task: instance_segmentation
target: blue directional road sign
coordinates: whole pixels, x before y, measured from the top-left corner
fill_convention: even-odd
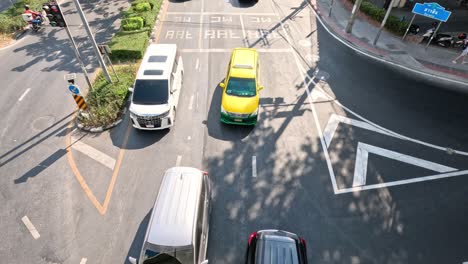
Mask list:
[[[413,8],[412,13],[424,16],[435,19],[440,21],[445,22],[447,21],[451,14],[451,12],[446,10],[445,9],[445,8],[441,6],[437,3],[426,3],[422,4],[417,2]]]
[[[79,95],[80,93],[79,87],[75,85],[71,84],[68,87],[69,90],[72,94]]]

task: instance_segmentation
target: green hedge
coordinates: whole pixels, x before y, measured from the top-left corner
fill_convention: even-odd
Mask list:
[[[153,28],[163,0],[137,0],[132,2],[130,8],[122,13],[123,18],[122,23],[122,31],[118,33],[113,37],[109,46],[112,50],[111,57],[112,60],[121,62],[141,59],[143,57],[149,38],[151,31]]]
[[[371,18],[376,21],[381,22],[385,16],[386,10],[382,8],[377,7],[372,3],[367,1],[363,1],[360,7],[360,10]],[[390,15],[387,20],[385,27],[390,31],[394,33],[399,35],[403,35],[409,25],[409,22],[402,21],[397,17]],[[355,0],[349,0],[353,3],[355,3]]]
[[[142,28],[144,24],[144,20],[142,17],[136,16],[135,17],[131,17],[126,19],[123,19],[121,23],[122,25],[122,29],[125,31],[131,31],[138,30]]]
[[[122,32],[117,33],[112,39],[109,45],[112,52],[110,57],[114,61],[128,61],[141,59],[143,57],[147,44],[149,40],[147,31],[133,33],[131,32],[124,33]]]
[[[121,114],[121,110],[125,105],[128,94],[128,88],[133,84],[135,76],[136,66],[134,65],[127,65],[123,66],[116,66],[115,69],[120,80],[119,82],[111,72],[111,76],[114,82],[112,84],[108,83],[101,72],[97,77],[93,84],[93,89],[89,91],[86,97],[86,102],[88,106],[88,110],[87,115],[79,115],[78,118],[81,124],[87,127],[96,127],[110,125],[119,118]]]

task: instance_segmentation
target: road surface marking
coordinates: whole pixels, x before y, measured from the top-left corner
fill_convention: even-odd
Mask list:
[[[427,176],[416,178],[404,180],[395,181],[386,183],[375,184],[355,187],[343,189],[340,189],[335,192],[335,194],[340,194],[361,191],[382,188],[387,188],[393,186],[408,184],[427,181],[458,176],[464,175],[468,175],[468,170],[463,170],[465,171],[459,171],[446,173]]]
[[[80,141],[76,141],[72,139],[74,141],[72,144],[72,148],[84,154],[102,164],[112,170],[114,169],[116,161],[115,159],[100,151]]]
[[[213,48],[211,49],[181,49],[182,52],[191,53],[205,53],[214,52],[212,53],[219,52],[228,52],[228,53],[232,52],[232,49],[225,49]],[[290,48],[285,48],[287,49],[257,49],[258,52],[269,53],[291,53],[294,51]]]
[[[196,96],[196,109],[200,108],[199,107],[199,94],[197,91]]]
[[[198,48],[201,49],[202,47],[202,39],[203,23],[203,15],[200,15],[199,25],[200,25],[199,31]],[[204,0],[201,0],[201,9],[200,13],[203,13],[204,9]]]
[[[27,94],[28,94],[31,89],[32,88],[28,88],[20,97],[18,100],[18,101],[22,101]]]
[[[198,71],[200,64],[199,58],[197,58],[195,67]]]
[[[87,258],[82,258],[80,262],[80,264],[86,264],[87,260]]]
[[[368,154],[370,153],[409,164],[427,169],[441,173],[446,173],[450,172],[457,171],[457,169],[411,156],[400,153],[386,149],[359,142],[357,148],[357,152],[355,164],[355,168],[353,182],[353,187],[361,186],[365,185],[366,181],[366,177],[368,161]]]
[[[255,179],[257,176],[257,163],[256,156],[252,156],[252,175]]]
[[[333,138],[339,124],[343,123],[354,126],[369,130],[390,136],[394,136],[394,135],[369,124],[369,123],[357,120],[342,116],[334,114],[332,114],[329,119],[326,126],[324,131],[324,135],[325,141],[327,148],[330,147],[330,144]]]
[[[311,94],[308,88],[308,84],[305,77],[305,73],[307,72],[300,63],[296,52],[292,52],[297,67],[301,76],[307,95],[309,103],[309,107],[311,108],[318,133],[326,162],[332,184],[333,189],[335,194],[337,193],[338,189],[335,176],[332,165],[331,161],[324,138],[323,134],[322,129],[319,122],[318,117],[312,98]],[[292,43],[291,38],[289,34],[281,21],[281,17],[279,23],[288,43]]]
[[[188,135],[187,140],[191,140],[191,136],[189,136]]]
[[[242,13],[240,16],[240,20],[243,36],[244,40],[246,40],[246,36],[245,29],[243,21]]]
[[[181,163],[182,157],[183,156],[178,155],[176,161],[176,167],[179,167]]]
[[[38,239],[40,236],[40,235],[37,230],[26,215],[22,219],[22,221],[27,228],[30,232],[34,239]]]
[[[203,12],[165,12],[169,15],[202,15],[200,16],[207,15],[239,15],[258,16],[274,16],[277,14],[273,13],[250,13],[230,12],[205,12],[201,11]],[[202,10],[204,9],[203,4],[204,4],[202,0]]]
[[[192,95],[190,99],[189,108],[189,110],[192,110],[193,108],[194,99],[194,95]]]

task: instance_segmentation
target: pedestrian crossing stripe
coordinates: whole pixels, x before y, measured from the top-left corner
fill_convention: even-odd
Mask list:
[[[73,95],[73,97],[79,109],[80,108],[81,110],[85,110],[87,109],[87,105],[86,104],[83,96],[77,95]]]

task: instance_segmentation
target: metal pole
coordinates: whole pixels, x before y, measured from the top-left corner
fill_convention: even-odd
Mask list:
[[[90,89],[92,90],[93,88],[92,84],[89,78],[87,71],[81,58],[79,53],[78,48],[68,27],[68,23],[66,20],[65,15],[64,17],[62,13],[62,17],[65,23],[65,30],[72,44],[72,48],[75,54],[76,58],[79,63],[82,70],[85,76],[85,78]],[[56,2],[57,6],[59,6],[60,11],[61,10],[60,6],[58,2]]]
[[[416,14],[413,14],[413,16],[407,29],[406,30],[406,31],[403,37],[402,36],[402,40],[404,40],[409,30],[409,29],[411,26],[415,18]]]
[[[73,0],[77,8],[78,13],[80,16],[87,33],[89,40],[90,40],[101,67],[103,71],[103,73],[106,79],[109,83],[112,83],[112,81],[108,71],[106,67],[106,65],[101,55],[100,54],[98,47],[95,40],[88,23],[78,0]]]
[[[334,0],[331,0],[331,2],[328,16],[330,17],[331,15],[334,2]]]
[[[352,12],[347,25],[346,28],[346,33],[350,33],[352,32],[352,28],[358,13],[358,11],[363,0],[356,0],[356,1],[353,7]]]
[[[426,50],[430,44],[432,40],[436,34],[442,23],[443,22],[439,22],[437,27],[433,33],[426,46]]]
[[[108,62],[109,63],[114,74],[117,79],[117,82],[120,82],[120,80],[116,72],[110,59],[107,53],[105,53],[105,57]]]
[[[394,4],[396,0],[392,0],[388,8],[384,18],[382,22],[378,32],[374,40],[373,44],[374,46],[376,45],[379,38],[387,20],[390,14]]]

